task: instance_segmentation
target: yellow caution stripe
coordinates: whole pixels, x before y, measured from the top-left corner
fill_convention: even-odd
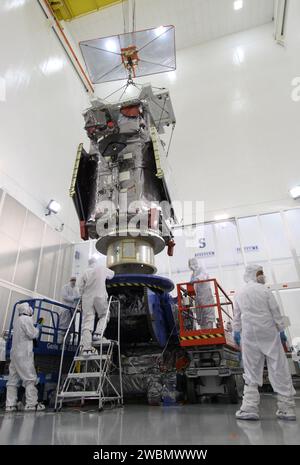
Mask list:
[[[184,341],[188,341],[204,339],[220,338],[224,337],[224,334],[216,333],[212,334],[205,334],[194,336],[182,336],[181,335],[180,340]]]
[[[148,284],[142,283],[135,283],[129,282],[131,283],[122,283],[108,284],[107,286],[108,288],[117,287],[147,287],[151,289],[164,291],[164,289],[159,286],[155,285]]]

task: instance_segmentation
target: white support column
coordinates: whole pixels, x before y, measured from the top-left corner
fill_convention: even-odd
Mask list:
[[[284,45],[284,34],[286,14],[287,10],[288,4],[287,0],[276,0],[276,4],[274,10],[275,15],[274,22],[274,35],[276,42],[280,45]]]
[[[19,260],[19,258],[21,250],[22,240],[24,232],[28,211],[29,210],[25,209],[25,215],[23,223],[20,237],[18,245],[18,249],[17,254],[15,265],[12,278],[12,283],[14,283],[15,279],[15,277]]]
[[[1,218],[2,212],[5,199],[6,195],[6,191],[4,189],[2,195],[0,202],[0,220]]]
[[[287,221],[283,211],[280,211],[280,213],[283,225],[284,231],[285,234],[288,242],[292,257],[293,257],[294,263],[297,273],[298,280],[300,281],[300,265],[296,250],[294,246],[291,233],[290,228]]]
[[[220,250],[217,236],[216,229],[216,223],[212,223],[212,227],[214,242],[216,254],[217,259],[217,263],[220,275],[221,281],[222,282],[224,281],[223,276],[223,270],[220,259]]]
[[[7,318],[8,313],[9,309],[9,306],[11,298],[12,291],[10,288],[7,301],[7,303],[5,308],[5,312],[3,321],[2,332],[4,332]]]
[[[58,254],[57,265],[56,263],[55,277],[53,293],[53,300],[56,300],[56,293],[58,277],[58,272],[60,263],[61,253],[61,237],[60,235],[59,245]]]
[[[34,288],[34,292],[37,292],[37,288],[39,280],[40,271],[41,267],[41,263],[43,254],[43,250],[44,246],[46,233],[47,225],[48,224],[44,223],[43,230],[41,245],[39,257],[37,272]]]
[[[245,268],[247,263],[246,259],[244,247],[241,234],[240,227],[238,221],[239,218],[236,217],[234,218],[237,230],[237,234],[240,247],[243,260],[243,261]]]

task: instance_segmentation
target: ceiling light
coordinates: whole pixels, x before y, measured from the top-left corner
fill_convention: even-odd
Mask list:
[[[290,195],[293,199],[297,199],[300,198],[300,185],[296,186],[290,189],[290,192],[289,190]]]
[[[238,10],[242,8],[243,8],[243,0],[236,0],[235,2],[234,0],[233,6],[234,10]]]
[[[51,213],[57,214],[60,210],[61,209],[61,205],[58,202],[54,200],[50,200],[46,208],[47,211],[46,216],[51,215]]]
[[[229,219],[229,215],[225,213],[223,214],[215,215],[214,219],[217,221],[225,220]]]

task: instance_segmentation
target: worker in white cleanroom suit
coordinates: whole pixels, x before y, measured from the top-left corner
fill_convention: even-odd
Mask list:
[[[210,282],[206,282],[204,283],[199,283],[194,286],[196,295],[195,300],[196,306],[205,305],[211,305],[215,303],[211,288]],[[196,309],[197,321],[200,325],[202,329],[206,329],[213,328],[215,321],[215,307],[209,307],[207,308]],[[197,258],[191,258],[188,263],[189,267],[192,271],[191,280],[190,278],[191,283],[196,281],[209,279],[209,276],[205,269],[203,263],[199,264]]]
[[[62,303],[74,309],[80,297],[79,289],[76,285],[76,277],[71,277],[69,283],[63,286],[61,295],[62,299]],[[60,333],[59,331],[58,343],[61,343],[64,337],[66,331],[70,323],[72,316],[72,310],[62,308],[61,311],[59,325]]]
[[[109,314],[106,316],[108,306],[106,284],[106,279],[111,279],[115,276],[113,271],[98,263],[96,259],[92,258],[89,261],[89,266],[80,279],[79,284],[79,291],[82,297],[82,319],[81,342],[83,353],[88,354],[92,349],[92,335],[94,328],[95,318],[96,312],[99,318],[94,336],[94,339],[105,341],[103,335],[109,320]]]
[[[25,411],[40,411],[46,409],[43,404],[38,403],[38,392],[35,386],[37,383],[37,376],[34,364],[33,344],[33,340],[39,336],[41,325],[34,326],[32,318],[33,311],[28,303],[23,303],[18,306],[19,315],[15,317],[13,328],[13,335],[11,352],[10,354],[11,360],[9,368],[9,376],[7,386],[6,411],[17,411],[17,391],[20,380],[25,388],[26,401]]]
[[[296,420],[294,397],[295,393],[287,361],[281,340],[287,340],[284,332],[285,324],[278,305],[271,291],[265,285],[265,278],[261,265],[247,265],[244,277],[247,284],[242,290],[237,293],[235,300],[233,328],[235,342],[241,345],[245,382],[243,400],[240,410],[236,412],[236,418],[248,420],[259,420],[259,403],[260,399],[258,388],[263,382],[263,371],[265,358],[267,363],[269,379],[273,389],[277,394],[278,409],[276,414],[279,419],[288,420]]]

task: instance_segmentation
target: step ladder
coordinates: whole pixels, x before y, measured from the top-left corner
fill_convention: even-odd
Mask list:
[[[109,402],[115,406],[123,406],[123,400],[122,377],[120,347],[120,305],[119,301],[110,297],[106,314],[105,327],[111,306],[114,305],[117,307],[117,319],[118,323],[117,340],[109,340],[105,342],[102,340],[93,343],[96,352],[88,355],[81,355],[82,346],[78,345],[75,355],[68,372],[62,381],[63,376],[62,372],[65,344],[77,310],[77,306],[64,337],[56,396],[55,403],[55,411],[60,410],[64,401],[79,399],[83,406],[86,399],[94,399],[98,401],[98,407],[99,411],[103,410],[104,404]],[[115,383],[111,380],[113,375]],[[118,384],[116,387],[116,379],[118,379]]]

